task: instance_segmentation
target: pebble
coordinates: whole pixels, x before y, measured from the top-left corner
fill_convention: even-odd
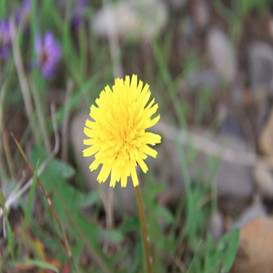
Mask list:
[[[240,230],[239,245],[235,260],[230,273],[271,273],[273,272],[273,258],[272,260],[273,252],[273,232],[272,234],[273,226],[273,218],[266,216],[258,216],[251,221],[245,226]]]
[[[188,1],[186,0],[169,0],[169,1],[171,8],[176,9],[174,10],[179,10],[183,9],[186,5]]]
[[[248,224],[253,220],[258,217],[267,215],[266,214],[266,211],[264,206],[259,202],[257,203],[252,205],[245,210],[242,214],[233,224],[231,228],[231,230],[237,228],[242,228]]]
[[[208,52],[215,68],[219,73],[222,79],[228,84],[233,83],[235,79],[237,71],[237,64],[235,51],[234,47],[232,43],[228,38],[226,34],[217,28],[214,27],[209,30],[207,40]]]
[[[219,91],[218,87],[219,87],[221,83],[218,72],[213,68],[206,68],[198,70],[191,75],[190,75],[186,81],[187,85],[189,89],[196,89],[200,90],[204,88],[208,88],[213,91]]]
[[[196,0],[194,4],[193,11],[193,17],[196,24],[199,29],[203,30],[207,27],[209,23],[210,17],[209,9],[207,3],[203,0]]]
[[[217,190],[219,201],[219,207],[224,211],[231,213],[237,210],[240,210],[247,206],[253,196],[254,186],[251,167],[236,164],[236,162],[232,163],[224,160],[220,160],[219,165],[216,176],[216,180]],[[225,147],[231,148],[235,153],[246,152],[248,151],[247,146],[243,140],[235,136],[226,134],[226,135],[223,134],[216,137],[215,141]]]
[[[261,165],[262,164],[259,164],[255,167],[254,172],[254,176],[256,184],[258,191],[261,196],[269,199],[273,199],[273,176],[272,169],[270,169]]]
[[[273,95],[273,48],[268,44],[264,42],[257,41],[252,43],[249,49],[248,54],[249,72],[249,76],[250,86],[253,91],[259,92],[259,88],[264,88]]]
[[[214,241],[218,241],[222,236],[224,233],[224,228],[225,230],[224,223],[224,219],[221,213],[218,212],[211,216],[209,223],[209,230],[211,234]]]
[[[139,41],[150,42],[160,33],[165,26],[168,20],[168,15],[166,6],[164,1],[156,0],[141,0],[137,1],[118,1],[117,3],[109,4],[97,12],[95,14],[92,23],[93,32],[99,37],[107,39],[109,31],[117,34],[118,38],[126,38],[132,41]]]

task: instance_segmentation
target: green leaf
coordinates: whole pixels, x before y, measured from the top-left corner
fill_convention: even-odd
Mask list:
[[[124,238],[122,233],[120,231],[116,230],[112,230],[100,229],[99,232],[99,236],[103,239],[109,242],[115,243],[117,244],[122,242]]]
[[[99,196],[98,192],[91,192],[87,194],[78,194],[78,196],[76,198],[77,207],[79,208],[83,208],[91,206],[95,204],[100,200],[100,196]]]
[[[239,245],[239,231],[240,230],[236,229],[231,232],[226,234],[219,243],[225,243],[227,247],[224,258],[223,263],[223,271],[221,272],[228,272],[230,269],[232,265],[235,258],[236,253]]]
[[[56,267],[51,264],[44,262],[40,260],[36,260],[27,259],[13,263],[11,263],[11,265],[16,266],[21,265],[19,266],[26,265],[24,266],[29,265],[33,265],[39,268],[48,269],[53,271],[57,273],[59,273],[59,271]]]
[[[157,206],[156,209],[155,213],[156,213],[157,218],[161,218],[167,222],[167,223],[171,223],[172,222],[174,218],[170,211],[166,208],[162,206]]]
[[[56,170],[63,178],[67,179],[71,178],[74,174],[75,172],[73,168],[67,164],[62,162],[62,161],[55,159],[53,160],[52,161],[52,165]]]
[[[26,228],[28,224],[30,217],[31,207],[34,196],[35,191],[37,182],[37,172],[39,164],[39,162],[37,162],[35,172],[34,171],[33,181],[30,190],[27,203],[24,214],[25,214],[23,223],[22,232],[21,232],[19,244],[17,252],[19,256],[20,255],[22,244],[25,233]]]
[[[4,215],[7,225],[7,230],[8,246],[10,250],[11,255],[14,260],[15,256],[15,250],[14,243],[15,241],[13,233],[9,222],[8,215],[8,214],[5,207],[5,198],[1,189],[0,187],[0,199],[1,205]]]

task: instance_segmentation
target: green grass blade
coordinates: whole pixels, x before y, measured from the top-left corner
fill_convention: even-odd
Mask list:
[[[37,162],[33,178],[33,181],[30,190],[27,203],[25,210],[25,215],[23,223],[22,230],[19,243],[17,252],[17,256],[20,255],[23,240],[25,233],[26,228],[29,222],[30,217],[31,207],[34,196],[35,191],[37,182],[37,173],[39,165],[39,162]]]
[[[6,8],[6,4],[7,0],[1,0],[0,3],[0,18],[4,18],[5,16]]]
[[[4,215],[7,225],[7,230],[8,246],[10,250],[11,255],[13,260],[15,259],[15,241],[14,237],[9,221],[7,212],[5,206],[5,198],[1,189],[0,187],[0,200],[2,209],[4,213]]]
[[[16,263],[11,263],[12,266],[23,266],[32,265],[42,269],[47,269],[53,271],[57,273],[59,273],[59,270],[54,266],[53,265],[43,261],[39,260],[25,259],[26,260],[15,262]]]
[[[199,254],[199,252],[201,248],[201,246],[203,242],[201,240],[198,246],[197,250],[193,258],[187,271],[187,273],[190,273],[193,266]]]

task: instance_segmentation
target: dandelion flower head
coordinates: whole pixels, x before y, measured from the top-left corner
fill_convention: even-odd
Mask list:
[[[146,132],[146,129],[150,128],[156,124],[160,119],[160,115],[155,115],[159,106],[155,103],[155,99],[150,100],[151,92],[148,84],[143,85],[142,81],[138,82],[137,75],[130,77],[126,75],[125,80],[118,78],[116,79],[112,89],[108,86],[101,92],[99,98],[95,100],[96,104],[90,107],[90,116],[92,120],[87,119],[85,123],[84,132],[88,138],[83,140],[84,145],[90,146],[83,150],[83,156],[86,157],[94,156],[94,160],[89,167],[91,171],[95,170],[102,165],[97,179],[99,183],[105,182],[111,173],[110,187],[115,187],[116,182],[121,182],[121,187],[126,187],[127,183],[127,178],[131,176],[133,184],[135,187],[139,184],[136,171],[137,164],[145,174],[148,168],[144,160],[149,156],[156,158],[157,152],[149,146],[155,145],[161,142],[161,136],[151,132]]]

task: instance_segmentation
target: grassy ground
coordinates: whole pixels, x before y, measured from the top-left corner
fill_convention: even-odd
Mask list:
[[[0,150],[1,208],[7,207],[1,216],[0,261],[0,272],[127,272],[131,273],[144,272],[144,256],[141,243],[140,223],[137,214],[125,215],[122,209],[114,221],[115,225],[112,229],[107,229],[104,208],[98,192],[88,190],[82,174],[68,141],[70,137],[68,127],[71,117],[84,108],[87,111],[105,85],[112,85],[116,63],[112,60],[107,40],[97,38],[93,32],[90,23],[95,11],[103,4],[95,0],[85,8],[82,15],[83,21],[76,29],[71,26],[71,18],[74,2],[69,0],[64,7],[60,1],[31,1],[30,11],[18,26],[15,21],[15,15],[21,4],[20,1],[0,0],[0,18],[12,20],[14,27],[14,37],[11,42],[7,58],[0,61],[0,91],[1,143]],[[147,218],[153,261],[153,272],[200,272],[204,273],[221,272],[228,272],[232,264],[238,243],[238,231],[228,233],[215,243],[207,229],[210,217],[217,212],[217,199],[215,195],[214,170],[208,182],[200,173],[194,186],[190,183],[189,166],[195,160],[195,150],[190,146],[186,153],[177,139],[176,147],[185,185],[185,195],[170,206],[164,206],[158,202],[158,197],[168,186],[168,181],[156,179],[151,172],[142,177],[144,181],[142,191]],[[214,98],[210,92],[202,92],[192,101],[182,100],[179,96],[179,88],[187,76],[208,61],[200,53],[201,44],[179,53],[177,46],[181,38],[177,37],[179,30],[177,26],[183,16],[175,14],[161,34],[149,43],[133,42],[120,40],[120,55],[117,60],[126,74],[136,73],[144,81],[150,84],[152,92],[159,104],[161,115],[173,124],[187,131],[189,124],[197,128],[201,125],[214,126],[210,105]],[[266,6],[266,1],[246,1],[242,1],[242,6],[235,4],[228,7],[215,0],[213,7],[227,28],[230,35],[235,42],[240,37],[244,20],[253,9],[262,13]],[[47,30],[51,30],[62,50],[62,56],[53,77],[49,79],[45,78],[36,64],[35,39],[39,34],[43,35]],[[33,168],[33,173],[29,169],[27,163],[11,135],[12,131]],[[31,177],[33,182],[23,195],[17,197],[16,194]],[[55,132],[61,136],[60,151],[53,151],[56,140]],[[206,163],[213,170],[217,164],[217,160],[212,159]],[[41,188],[41,183],[53,201],[51,207],[45,193]],[[65,234],[72,253],[70,258],[66,246]],[[202,203],[208,196],[213,196],[209,202]],[[24,184],[18,184],[23,177]],[[55,210],[59,223],[54,215]],[[54,103],[55,111],[51,110]],[[46,168],[41,171],[46,162]],[[57,130],[53,125],[55,121]]]

